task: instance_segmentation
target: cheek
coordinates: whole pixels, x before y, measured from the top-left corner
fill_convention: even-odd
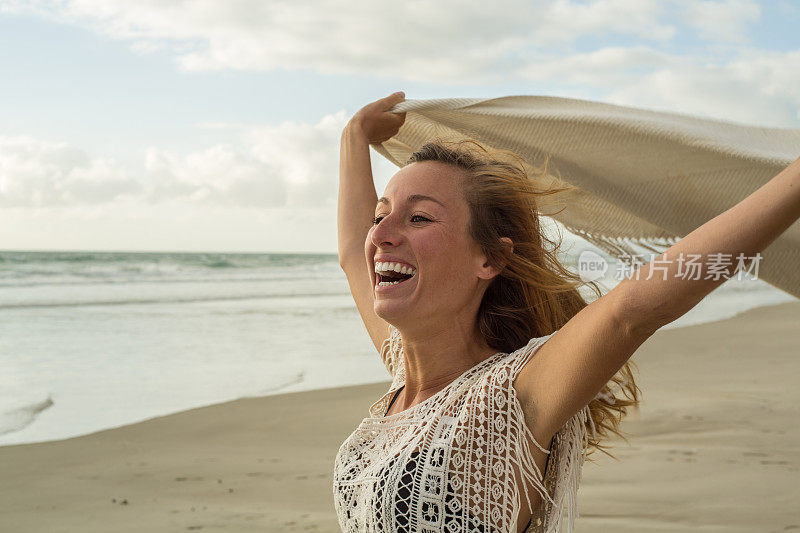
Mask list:
[[[440,259],[438,262],[441,271],[448,281],[447,284],[464,289],[469,286],[474,279],[472,250],[469,247],[461,235],[443,234],[432,249],[431,252],[437,255]]]
[[[422,232],[416,235],[414,241],[413,245],[416,251],[415,253],[421,257],[437,259],[436,263],[447,262],[450,255],[450,250],[452,243],[448,236],[443,231],[431,228],[430,231]]]
[[[425,258],[429,266],[429,272],[436,271],[436,278],[441,278],[448,284],[453,280],[460,280],[465,278],[465,271],[468,267],[464,259],[468,257],[457,237],[442,231],[432,231],[420,237],[415,243],[416,252],[420,259]]]

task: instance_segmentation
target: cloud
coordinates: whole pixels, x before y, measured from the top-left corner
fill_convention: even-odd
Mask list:
[[[323,0],[312,4],[290,0],[231,0],[226,2],[93,0],[62,0],[7,4],[6,11],[29,11],[61,21],[86,26],[112,38],[130,41],[134,50],[142,54],[164,49],[173,54],[181,68],[189,70],[236,69],[269,71],[279,69],[309,69],[324,74],[365,74],[403,78],[407,80],[464,83],[502,81],[520,53],[540,48],[565,49],[581,37],[627,35],[650,41],[663,41],[672,38],[676,28],[662,22],[662,4],[654,0],[596,0],[592,2],[511,0],[497,0],[489,11],[483,3],[465,3],[457,0],[393,2],[370,0]]]
[[[231,0],[223,3],[186,0],[128,2],[123,0],[43,0],[36,2],[6,2],[2,9],[12,12],[28,11],[66,23],[81,25],[112,38],[128,41],[137,53],[160,51],[172,55],[180,68],[190,70],[238,69],[251,71],[310,70],[318,74],[357,75],[427,83],[490,85],[494,83],[539,82],[558,92],[627,105],[644,105],[659,109],[783,127],[798,126],[800,70],[795,67],[795,52],[776,52],[747,47],[751,29],[761,18],[762,6],[751,0],[554,0],[497,0],[489,10],[485,5],[454,0],[394,2],[374,0],[322,0],[312,4],[290,0]],[[687,35],[711,44],[700,46]],[[286,191],[293,198],[306,193]],[[229,127],[223,124],[208,124],[204,127]],[[608,45],[609,40],[627,44]]]
[[[246,138],[254,158],[279,169],[287,187],[286,205],[313,205],[324,204],[331,206],[336,204],[338,188],[339,142],[341,133],[349,118],[343,110],[335,114],[325,116],[315,125],[286,122],[274,127],[253,128],[247,133]]]
[[[49,206],[83,204],[100,204],[139,193],[143,190],[140,183],[120,169],[112,159],[100,158],[91,158],[83,151],[66,143],[41,141],[27,136],[0,136],[0,206]]]
[[[148,148],[144,158],[142,173],[135,175],[120,168],[112,159],[89,156],[85,151],[63,142],[55,143],[28,137],[0,137],[0,205],[30,207],[92,205],[134,200],[147,204],[178,202],[200,206],[274,207],[332,206],[336,204],[338,188],[338,141],[347,119],[344,111],[323,117],[317,124],[284,123],[274,126],[253,127],[243,131],[240,144],[219,145],[185,154],[178,154],[155,147]]]
[[[215,146],[208,149],[181,156],[155,148],[147,150],[145,166],[151,185],[146,199],[152,203],[166,200],[179,199],[202,205],[239,205],[273,207],[284,205],[286,198],[285,187],[277,168],[263,163],[234,147],[228,146]]]
[[[747,33],[749,25],[759,20],[761,16],[761,7],[756,1],[744,0],[700,1],[694,0],[682,3],[683,20],[697,31],[699,37],[708,40],[722,42],[742,43],[749,41]]]
[[[608,92],[605,98],[607,102],[713,117],[740,123],[797,128],[800,121],[800,95],[795,88],[800,86],[800,50],[785,52],[743,52],[739,59],[718,65],[699,66],[686,63],[674,65],[639,76],[630,76]]]
[[[324,74],[365,74],[425,82],[482,83],[504,80],[508,70],[520,67],[519,59],[544,50],[569,56],[573,45],[580,39],[625,36],[656,44],[668,42],[676,35],[677,23],[687,24],[699,38],[722,43],[745,43],[748,26],[761,18],[761,6],[750,0],[699,1],[695,0],[593,0],[589,1],[497,0],[489,10],[484,4],[455,0],[394,2],[375,0],[323,0],[311,3],[288,0],[231,0],[224,2],[205,2],[197,0],[145,0],[134,2],[123,0],[42,0],[35,2],[5,2],[5,12],[29,11],[58,21],[81,25],[112,38],[129,41],[137,54],[165,50],[174,55],[179,66],[187,70],[240,69],[245,70],[308,69]]]
[[[780,52],[742,48],[735,58],[714,62],[662,52],[642,45],[628,47],[608,47],[564,57],[543,53],[532,56],[525,66],[516,70],[519,76],[542,82],[558,81],[562,87],[572,86],[584,90],[591,89],[600,94],[605,102],[715,118],[755,125],[797,128],[800,124],[800,93],[796,89],[800,84],[800,50]]]
[[[527,57],[525,62],[513,72],[520,77],[538,81],[557,81],[561,83],[608,88],[641,77],[642,73],[652,72],[659,68],[676,69],[681,67],[683,61],[678,57],[639,45],[630,47],[606,47],[585,53],[578,53],[566,56],[544,53],[537,53]]]

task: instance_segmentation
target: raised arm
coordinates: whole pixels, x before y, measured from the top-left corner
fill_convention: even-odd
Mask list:
[[[373,289],[365,255],[365,240],[371,225],[378,199],[372,175],[369,146],[383,142],[395,135],[405,120],[405,113],[392,113],[388,111],[404,99],[403,93],[399,92],[366,105],[353,116],[342,132],[340,150],[340,163],[337,222],[339,263],[345,274],[355,303],[372,340],[378,350],[389,334],[388,324],[374,313],[374,302]]]
[[[527,412],[535,413],[536,431],[544,438],[549,438],[580,409],[591,401],[620,369],[642,343],[660,328],[685,314],[707,295],[732,276],[739,255],[750,258],[763,251],[800,217],[800,158],[739,203],[697,228],[646,265],[635,271],[605,295],[585,307],[548,339],[517,377],[515,386]],[[687,258],[700,255],[702,267],[699,275],[684,276],[679,258]],[[713,262],[718,273],[709,276],[707,266]]]
[[[378,199],[373,180],[369,149],[369,145],[382,143],[395,135],[405,120],[405,113],[392,113],[388,111],[405,98],[403,92],[397,92],[362,107],[351,119],[341,134],[338,203],[338,247],[340,264],[365,261],[364,248],[366,236],[371,226],[375,208]]]
[[[733,275],[737,262],[737,257],[752,258],[759,254],[800,218],[800,158],[740,202],[693,231],[643,267],[638,275],[634,272],[607,294],[616,293],[623,303],[622,311],[634,326],[647,332],[653,332],[683,315]],[[687,259],[694,255],[699,256],[702,269],[698,275],[688,274],[678,258]]]

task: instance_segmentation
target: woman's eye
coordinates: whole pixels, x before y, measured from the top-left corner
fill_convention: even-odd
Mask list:
[[[380,221],[385,217],[381,216],[375,216],[372,221],[373,225],[376,225],[380,223]],[[421,219],[424,221],[430,221],[429,219],[421,215],[413,215],[411,218],[412,222],[415,218]]]

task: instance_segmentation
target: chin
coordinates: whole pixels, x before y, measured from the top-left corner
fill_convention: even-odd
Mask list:
[[[405,307],[394,302],[376,302],[372,308],[377,316],[386,321],[390,321],[396,318],[405,316],[410,312]]]

